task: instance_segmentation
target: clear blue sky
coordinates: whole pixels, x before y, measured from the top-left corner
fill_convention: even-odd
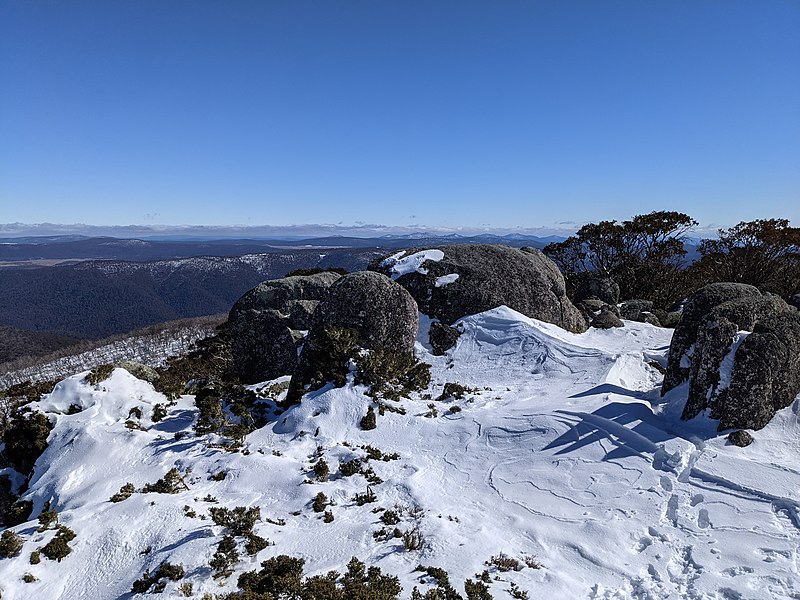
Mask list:
[[[3,0],[0,4],[0,222],[217,224],[372,223],[406,225],[528,227],[624,218],[658,209],[683,210],[709,226],[778,215],[800,222],[800,0],[638,1],[366,1]]]

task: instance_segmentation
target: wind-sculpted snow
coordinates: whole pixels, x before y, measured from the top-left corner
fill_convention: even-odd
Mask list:
[[[237,575],[283,553],[305,559],[308,575],[343,568],[353,554],[401,578],[406,599],[415,585],[426,591],[417,564],[442,567],[462,594],[464,580],[486,569],[485,561],[501,552],[516,558],[535,556],[544,568],[492,573],[491,593],[505,600],[512,581],[533,598],[673,599],[797,598],[800,593],[798,568],[800,535],[798,402],[778,414],[747,449],[728,446],[711,419],[678,420],[687,392],[685,383],[660,398],[660,374],[651,363],[664,364],[671,331],[627,320],[623,328],[574,334],[503,307],[459,320],[460,338],[444,356],[434,356],[418,342],[417,355],[432,365],[432,398],[439,396],[448,381],[469,387],[463,398],[434,401],[417,397],[402,402],[407,414],[388,412],[377,417],[377,429],[363,432],[358,423],[370,404],[362,386],[324,387],[247,437],[246,454],[226,452],[209,444],[217,439],[174,436],[189,430],[196,414],[191,396],[182,397],[159,424],[150,420],[152,406],[166,400],[126,372],[117,369],[109,380],[92,387],[79,375],[62,382],[52,395],[36,405],[56,421],[48,449],[38,462],[27,497],[39,507],[50,498],[63,523],[77,532],[72,554],[59,563],[28,564],[28,555],[50,535],[35,533],[35,521],[14,528],[27,539],[20,558],[0,560],[2,598],[113,599],[126,596],[134,579],[166,560],[184,566],[195,597],[234,590]],[[210,507],[258,506],[263,517],[255,532],[276,542],[253,557],[245,556],[229,579],[212,580],[208,563],[224,531],[210,521],[185,516],[184,505],[204,516]],[[372,533],[383,527],[375,507],[391,508],[421,506],[417,521],[426,543],[421,551],[405,552],[401,539],[374,540]],[[400,454],[398,460],[368,462],[384,483],[371,485],[378,502],[357,506],[352,497],[368,485],[362,475],[341,476],[339,464],[364,455],[361,444]],[[172,495],[137,493],[118,504],[107,501],[127,481],[138,487],[157,480],[173,465],[185,473],[189,490]],[[312,498],[321,490],[328,497],[335,520],[326,524],[310,508]],[[329,480],[316,483],[310,465],[319,448],[331,469]],[[142,408],[141,431],[124,428],[132,407]],[[26,585],[20,578],[28,571],[40,580]],[[224,469],[228,475],[219,482],[208,478]],[[398,526],[407,529],[413,522],[405,515]],[[177,583],[170,583],[165,593],[175,597]],[[84,409],[69,415],[71,403]]]

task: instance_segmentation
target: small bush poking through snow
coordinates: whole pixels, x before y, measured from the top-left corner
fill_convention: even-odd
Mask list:
[[[69,528],[63,525],[58,525],[55,537],[40,550],[49,560],[55,560],[59,562],[64,558],[71,553],[71,549],[68,544],[71,541],[76,537],[75,532]]]
[[[240,557],[235,539],[230,535],[225,535],[219,543],[216,551],[208,565],[213,569],[213,578],[228,577],[232,572]]]
[[[154,423],[162,421],[167,415],[167,410],[163,404],[159,403],[154,405],[152,412],[151,419]]]
[[[51,430],[52,426],[47,416],[40,412],[35,412],[28,416],[18,414],[13,417],[4,434],[5,449],[4,453],[10,465],[18,471],[26,475],[31,472],[36,461],[48,446],[47,440]]]
[[[153,575],[147,570],[140,579],[134,582],[131,591],[133,593],[147,593],[153,586],[153,593],[161,593],[166,587],[166,580],[173,581],[178,581],[184,577],[185,573],[184,569],[182,565],[173,565],[165,560],[159,567]]]
[[[114,503],[123,501],[127,499],[135,492],[135,488],[133,484],[129,482],[124,484],[117,493],[111,496],[110,501]]]
[[[177,468],[173,467],[167,472],[163,478],[152,484],[146,484],[142,489],[142,493],[154,493],[175,494],[182,490],[188,490],[189,488]]]
[[[240,506],[233,509],[221,507],[212,507],[209,511],[213,522],[217,525],[226,527],[233,536],[245,536],[251,533],[256,522],[261,519],[260,507],[254,507],[248,508]]]
[[[97,385],[110,377],[115,367],[111,364],[103,364],[94,368],[86,375],[85,380],[92,385]]]
[[[39,526],[36,531],[40,533],[49,529],[58,523],[58,514],[56,510],[50,510],[49,503],[46,503],[43,510],[38,517]]]
[[[330,473],[330,469],[327,462],[321,457],[315,464],[313,468],[316,479],[321,482],[327,481]]]
[[[365,416],[361,419],[360,424],[361,429],[366,430],[373,430],[377,427],[376,420],[376,414],[373,407],[370,406]]]
[[[319,513],[324,512],[329,503],[327,496],[323,492],[319,492],[315,497],[313,501],[312,506],[313,511]]]
[[[0,558],[11,558],[19,555],[23,546],[23,538],[15,532],[7,528],[0,537]]]
[[[397,577],[382,574],[380,567],[368,567],[354,556],[347,566],[347,570],[342,578],[334,570],[326,574],[303,579],[304,559],[281,555],[261,562],[262,570],[246,572],[239,577],[238,582],[239,591],[223,596],[224,600],[247,600],[303,598],[323,600],[397,600],[402,588]]]
[[[484,564],[495,567],[499,572],[518,571],[522,570],[523,566],[520,561],[501,552],[499,555],[493,556]]]

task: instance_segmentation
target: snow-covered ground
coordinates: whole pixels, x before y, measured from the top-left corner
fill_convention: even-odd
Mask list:
[[[256,569],[267,557],[284,554],[305,558],[307,575],[342,569],[352,555],[401,578],[406,599],[414,586],[429,589],[416,565],[443,567],[457,589],[486,568],[485,561],[501,553],[520,559],[535,557],[544,567],[502,572],[491,569],[493,598],[509,598],[512,582],[532,598],[721,598],[799,598],[800,484],[798,402],[778,415],[749,448],[731,447],[704,416],[687,424],[678,420],[686,394],[685,385],[660,398],[660,373],[651,364],[664,363],[672,331],[626,320],[624,328],[573,334],[502,307],[461,320],[463,333],[454,349],[438,358],[418,343],[418,357],[432,365],[434,399],[448,381],[479,389],[459,400],[434,401],[439,416],[429,416],[431,399],[403,400],[407,415],[385,412],[374,431],[362,431],[358,425],[370,402],[359,386],[320,390],[246,439],[247,453],[232,453],[210,446],[211,438],[175,437],[176,432],[189,431],[196,414],[192,397],[183,397],[160,424],[149,421],[152,405],[165,401],[152,387],[118,368],[108,380],[93,388],[79,374],[62,382],[39,406],[56,420],[49,447],[38,463],[26,498],[36,499],[35,515],[49,498],[63,522],[77,533],[72,553],[62,561],[29,565],[28,555],[53,535],[35,532],[36,521],[13,528],[27,540],[19,558],[0,560],[2,599],[107,599],[127,597],[133,581],[165,560],[183,565],[195,597],[234,590],[238,572]],[[255,531],[275,543],[252,557],[245,556],[228,580],[212,580],[208,563],[224,533],[204,516],[212,506],[259,506],[263,519]],[[368,444],[400,459],[368,463],[385,482],[372,486],[378,502],[357,506],[352,497],[368,487],[364,477],[338,475],[338,463],[366,454],[359,446]],[[405,552],[402,540],[376,541],[372,534],[383,527],[375,507],[391,508],[402,505],[402,531],[418,525],[425,539],[421,551]],[[127,481],[138,487],[161,478],[173,465],[186,472],[190,490],[171,495],[138,493],[117,504],[108,501]],[[309,506],[320,490],[332,501],[333,522],[325,524]],[[332,471],[328,482],[313,482],[312,462],[319,446]],[[131,408],[142,407],[144,432],[123,425]],[[176,597],[178,583],[169,582],[165,594]],[[84,411],[67,415],[69,405],[78,403]],[[228,475],[219,482],[208,478],[222,470]],[[32,573],[39,581],[23,583],[23,574]],[[198,514],[186,517],[185,506]]]

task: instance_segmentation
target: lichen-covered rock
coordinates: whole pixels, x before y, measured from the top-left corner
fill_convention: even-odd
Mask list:
[[[347,346],[398,353],[412,354],[418,328],[418,307],[412,296],[400,285],[380,273],[366,271],[346,275],[331,286],[326,297],[318,305],[287,394],[287,402],[294,402],[300,399],[310,381],[318,379],[318,372],[324,377],[329,369],[321,365],[331,362],[331,352],[335,352],[344,358],[350,350]],[[337,356],[334,362],[341,362]]]
[[[621,303],[619,307],[621,317],[625,319],[644,322],[642,317],[642,313],[648,313],[652,311],[653,307],[653,302],[648,300],[640,299],[631,299]]]
[[[683,419],[693,418],[703,410],[713,406],[721,383],[721,372],[723,368],[729,371],[740,340],[739,331],[752,331],[756,323],[773,315],[789,310],[788,304],[776,296],[761,296],[734,299],[715,306],[702,320],[698,328],[697,338],[689,372],[689,389],[688,398],[682,414]],[[722,365],[730,353],[727,364]]]
[[[458,329],[441,323],[435,320],[431,325],[429,332],[429,339],[434,355],[442,355],[448,350],[454,346],[461,333]]]
[[[730,444],[740,447],[745,447],[750,445],[754,441],[752,435],[746,431],[742,430],[737,430],[730,433],[727,438]]]
[[[620,319],[613,311],[606,307],[603,307],[600,312],[591,322],[591,326],[600,329],[608,329],[618,327],[623,327],[624,323]]]
[[[392,277],[412,294],[423,313],[448,325],[463,317],[505,305],[527,316],[551,323],[573,332],[586,331],[585,319],[567,297],[563,276],[552,261],[537,249],[519,249],[498,245],[465,244],[411,249],[374,262],[369,268]]]
[[[795,309],[771,315],[755,324],[753,331],[741,344],[735,354],[729,386],[720,391],[718,399],[712,407],[712,417],[720,419],[719,429],[738,428],[761,429],[771,420],[776,411],[789,406],[800,392],[800,314]]]
[[[750,285],[734,283],[714,283],[706,286],[697,291],[689,298],[684,306],[681,318],[675,329],[670,346],[666,373],[661,391],[662,395],[688,380],[691,363],[691,358],[697,338],[698,330],[702,321],[713,307],[733,299],[748,297],[757,297],[762,296],[758,289]]]
[[[310,327],[315,308],[326,295],[331,285],[341,277],[337,272],[322,272],[313,275],[295,276],[263,282],[242,296],[231,309],[228,322],[235,373],[244,383],[254,383],[293,373],[297,364],[297,349],[305,331]]]
[[[578,281],[573,300],[575,304],[593,298],[601,301],[606,304],[615,305],[619,303],[620,290],[619,286],[611,277],[600,277],[584,276]]]

